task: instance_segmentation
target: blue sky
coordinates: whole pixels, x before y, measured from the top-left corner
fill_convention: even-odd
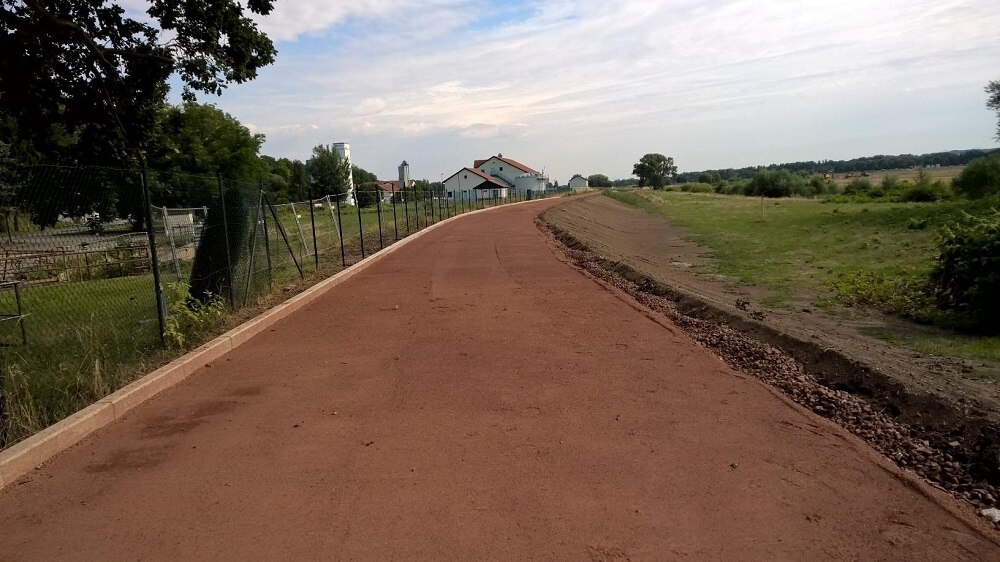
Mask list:
[[[636,160],[648,151],[668,154],[684,170],[810,160],[995,146],[996,117],[985,109],[984,85],[1000,76],[1000,10],[989,1],[765,1],[618,1],[491,2],[484,0],[372,0],[347,3],[316,0],[277,0],[275,13],[259,21],[276,42],[279,59],[252,83],[232,86],[220,98],[203,96],[267,137],[265,153],[305,159],[317,143],[350,142],[355,163],[385,178],[394,177],[397,164],[406,158],[415,176],[433,180],[498,151],[544,171],[563,184],[574,173],[628,177]]]

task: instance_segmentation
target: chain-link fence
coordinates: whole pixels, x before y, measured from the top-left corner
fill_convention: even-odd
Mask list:
[[[143,362],[171,342],[172,318],[211,303],[233,309],[255,305],[308,277],[330,275],[425,227],[465,212],[548,195],[492,189],[434,193],[420,190],[354,192],[358,205],[349,205],[345,196],[317,194],[310,200],[279,203],[258,183],[216,177],[98,168],[0,165],[0,448],[49,425],[121,387],[143,369]]]

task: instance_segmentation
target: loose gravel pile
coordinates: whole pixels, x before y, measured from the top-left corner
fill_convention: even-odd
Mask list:
[[[898,465],[919,475],[932,485],[974,505],[980,509],[997,507],[1000,499],[1000,487],[973,477],[955,455],[963,446],[961,438],[931,433],[896,421],[861,397],[825,386],[803,368],[802,364],[776,348],[747,336],[728,326],[690,317],[680,313],[671,299],[644,291],[644,287],[609,269],[615,265],[589,251],[576,250],[560,244],[565,255],[576,265],[595,277],[626,292],[645,306],[666,316],[696,341],[716,354],[733,368],[756,377],[781,391],[791,399],[819,415],[836,422],[863,439]]]

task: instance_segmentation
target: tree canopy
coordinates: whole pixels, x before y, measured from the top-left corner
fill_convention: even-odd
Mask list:
[[[997,112],[997,129],[996,140],[1000,142],[1000,80],[989,82],[985,89],[988,95],[987,104],[987,108]]]
[[[331,195],[342,198],[348,193],[351,188],[349,181],[351,168],[349,162],[341,158],[331,145],[319,145],[313,148],[312,156],[306,164],[307,169],[312,187],[314,197],[321,197],[327,195]]]
[[[264,138],[263,134],[255,134],[234,117],[212,105],[187,102],[179,106],[169,106],[162,110],[156,131],[156,152],[149,156],[157,169],[192,174],[219,174],[228,178],[246,181],[256,181],[264,170],[259,154]]]
[[[612,183],[610,179],[606,175],[602,174],[593,174],[587,177],[589,187],[611,187]]]
[[[106,0],[7,0],[0,4],[0,131],[0,138],[10,144],[15,157],[22,161],[121,165],[150,147],[153,126],[167,90],[167,78],[176,72],[183,83],[183,99],[193,102],[196,92],[218,94],[231,82],[241,83],[255,78],[258,69],[273,62],[276,52],[272,43],[258,28],[248,13],[264,15],[272,10],[273,0],[250,0],[244,4],[236,0],[215,0],[211,2],[178,2],[171,0],[149,0],[149,22],[132,19],[119,4]]]
[[[961,194],[972,199],[987,197],[1000,194],[1000,153],[996,153],[987,157],[975,160],[967,165],[953,182],[954,188]]]
[[[675,165],[672,157],[667,157],[658,153],[650,153],[645,155],[634,165],[633,174],[639,178],[639,187],[651,186],[657,189],[662,187],[670,182],[677,171],[677,166]]]

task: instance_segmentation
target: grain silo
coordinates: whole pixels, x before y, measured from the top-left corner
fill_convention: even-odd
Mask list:
[[[334,143],[333,147],[341,159],[347,161],[348,165],[348,184],[349,186],[347,199],[347,203],[351,205],[355,205],[353,174],[349,143]]]

